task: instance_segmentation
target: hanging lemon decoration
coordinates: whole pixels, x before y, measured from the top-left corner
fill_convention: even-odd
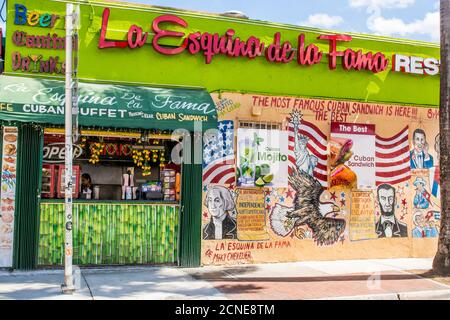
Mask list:
[[[89,163],[93,164],[97,164],[99,161],[99,157],[104,148],[105,144],[102,142],[94,142],[96,143],[91,143],[90,146],[91,155],[89,161]]]

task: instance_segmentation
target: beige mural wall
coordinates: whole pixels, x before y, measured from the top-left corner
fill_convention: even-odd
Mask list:
[[[204,178],[202,224],[202,265],[347,259],[422,257],[431,257],[435,254],[440,215],[439,196],[434,189],[438,185],[435,176],[439,156],[434,142],[438,133],[438,110],[434,108],[371,104],[349,101],[336,101],[295,97],[279,97],[233,93],[212,94],[216,103],[220,121],[232,121],[234,159],[229,160],[223,169],[229,176],[220,182]],[[331,122],[366,124],[374,124],[376,136],[394,153],[398,154],[395,161],[406,155],[398,141],[407,126],[408,159],[414,147],[413,133],[418,140],[422,139],[422,148],[428,150],[423,159],[416,159],[424,169],[407,170],[407,179],[397,183],[388,183],[393,187],[381,191],[384,200],[380,200],[376,185],[372,189],[358,190],[353,186],[343,184],[320,191],[320,204],[310,204],[312,212],[302,213],[294,217],[286,218],[302,206],[294,197],[298,194],[305,194],[304,186],[309,185],[309,192],[317,179],[313,173],[312,178],[301,176],[295,188],[291,182],[288,187],[278,188],[267,186],[248,189],[254,190],[243,194],[230,176],[236,174],[229,168],[235,168],[239,121],[267,122],[279,125],[282,130],[288,130],[295,110],[300,113],[302,123],[313,124],[329,141]],[[389,200],[396,216],[390,225],[386,218],[381,226],[382,210],[389,210]],[[252,235],[238,236],[242,224]],[[331,204],[332,211],[318,214],[325,204]],[[327,164],[328,186],[330,182],[331,167]],[[249,202],[260,203],[249,211]],[[306,156],[314,155],[310,148]],[[290,168],[289,176],[296,175]],[[209,144],[224,142],[220,139]],[[225,135],[225,131],[219,131],[219,135]],[[213,220],[212,215],[221,216]],[[253,213],[255,218],[247,218]],[[399,176],[406,177],[400,171]],[[380,162],[376,156],[375,163]]]

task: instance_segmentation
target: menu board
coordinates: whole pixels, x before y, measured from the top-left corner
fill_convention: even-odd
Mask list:
[[[375,232],[375,211],[374,196],[372,191],[352,191],[351,210],[349,226],[349,237],[351,241],[353,241],[378,238]]]
[[[0,267],[12,267],[13,247],[14,222],[15,204],[16,182],[17,152],[17,148],[18,128],[16,127],[4,126],[3,131],[2,153],[1,196],[0,225]]]
[[[238,192],[236,207],[237,211],[237,236],[239,240],[253,241],[264,240],[268,240],[269,238],[266,227],[265,198],[264,190],[257,188],[246,189],[242,188]]]

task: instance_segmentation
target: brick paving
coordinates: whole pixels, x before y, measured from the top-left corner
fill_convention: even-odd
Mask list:
[[[408,270],[409,273],[412,273],[417,275],[422,278],[429,279],[441,283],[450,287],[450,277],[444,277],[434,274],[433,270],[425,270],[427,271],[421,270]]]
[[[371,272],[358,272],[352,273],[351,267],[348,273],[344,274],[331,273],[333,268],[316,268],[303,264],[273,264],[268,265],[229,267],[206,269],[201,269],[191,273],[194,278],[208,282],[229,299],[247,300],[274,299],[290,300],[295,299],[311,299],[376,295],[397,294],[415,292],[424,292],[440,290],[450,291],[450,280],[438,282],[429,277],[422,277],[428,270],[418,270],[410,272],[394,267],[380,264],[373,266]],[[344,268],[337,268],[341,273]]]
[[[299,299],[311,299],[350,296],[396,293],[417,291],[440,290],[449,289],[450,287],[441,285],[439,283],[422,279],[416,275],[402,272],[381,272],[379,275],[379,281],[373,279],[373,275],[369,274],[350,274],[339,276],[305,277],[269,278],[249,278],[227,279],[228,278],[207,279],[211,284],[230,299],[280,299],[284,300]]]

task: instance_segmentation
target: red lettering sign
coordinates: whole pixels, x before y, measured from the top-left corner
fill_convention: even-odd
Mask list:
[[[148,31],[143,34],[143,29],[135,25],[132,25],[129,30],[127,38],[128,42],[128,46],[132,49],[136,48],[137,47],[141,47],[146,43],[148,35]]]
[[[223,37],[218,34],[211,34],[207,32],[203,33],[197,32],[193,33],[188,36],[188,51],[192,54],[196,54],[202,50],[207,64],[211,63],[213,56],[219,54],[227,55],[229,57],[236,57],[245,56],[251,59],[261,55],[264,50],[264,43],[261,43],[258,38],[251,36],[246,42],[241,40],[238,38],[233,39],[235,32],[233,29],[228,29]]]
[[[110,13],[110,9],[109,8],[105,8],[103,12],[102,23],[99,42],[99,48],[110,48],[114,47],[123,48],[127,47],[127,42],[121,41],[106,41],[106,34],[108,23]]]
[[[293,60],[294,54],[292,50],[292,46],[289,41],[284,42],[283,45],[280,45],[281,34],[278,31],[274,36],[274,43],[270,44],[266,51],[265,55],[267,60],[271,62],[276,62],[287,63]]]
[[[329,66],[332,70],[336,69],[337,57],[342,57],[343,68],[346,70],[354,69],[359,71],[363,69],[377,73],[386,70],[389,60],[380,52],[374,54],[370,52],[364,54],[361,49],[357,52],[351,49],[347,49],[343,52],[341,51],[337,51],[337,41],[341,41],[348,42],[352,40],[352,36],[342,35],[322,35],[317,38],[324,40],[329,40]]]
[[[106,41],[106,35],[109,18],[110,14],[110,9],[106,7],[103,13],[102,24],[100,35],[99,44],[99,48],[110,48],[114,47],[119,48],[126,48],[127,46],[133,49],[137,47],[142,47],[145,43],[148,37],[148,33],[143,33],[143,29],[133,24],[129,29],[127,37],[127,41]]]
[[[332,70],[336,69],[337,59],[337,57],[341,57],[345,54],[341,51],[337,51],[337,41],[344,41],[348,42],[352,40],[352,36],[340,35],[321,35],[317,38],[323,40],[329,40],[329,68]]]
[[[357,53],[351,49],[344,50],[343,62],[343,66],[345,70],[355,69],[359,71],[365,69],[377,73],[386,69],[389,61],[384,55],[380,53],[376,53],[374,56],[372,52],[369,52],[364,55],[360,49]]]
[[[186,50],[193,55],[200,53],[204,55],[206,64],[210,64],[214,56],[219,54],[231,57],[245,57],[253,59],[264,54],[267,61],[275,63],[289,63],[295,58],[295,52],[292,44],[288,41],[281,42],[281,32],[275,33],[273,42],[266,48],[265,43],[255,36],[250,36],[246,41],[236,37],[234,29],[228,29],[222,36],[217,33],[212,34],[208,32],[195,32],[188,34],[184,32],[170,30],[162,27],[162,23],[188,29],[188,23],[181,18],[173,15],[163,15],[154,19],[151,26],[154,34],[152,45],[155,51],[165,55],[174,55],[179,54]],[[380,52],[375,53],[369,52],[355,51],[349,48],[343,51],[337,51],[337,42],[350,42],[353,38],[347,35],[336,34],[332,35],[320,35],[317,39],[329,41],[328,59],[330,70],[336,70],[338,56],[342,59],[343,70],[367,70],[376,73],[386,70],[389,60]],[[127,41],[106,41],[106,35],[110,13],[110,9],[104,8],[99,44],[99,48],[127,48],[136,49],[144,46],[148,38],[148,32],[144,32],[143,28],[136,25],[130,25],[127,36]],[[309,66],[317,64],[322,60],[323,52],[314,44],[305,45],[305,35],[301,33],[298,37],[297,52],[297,64],[304,66]],[[179,39],[181,44],[162,45],[159,40],[163,38],[172,38]]]
[[[159,17],[154,20],[152,24],[152,28],[155,34],[152,43],[155,50],[160,53],[167,55],[173,55],[178,54],[184,51],[186,47],[188,42],[188,37],[183,41],[182,45],[176,48],[166,48],[159,45],[158,41],[160,38],[169,37],[182,38],[186,33],[159,29],[159,24],[164,22],[168,23],[172,23],[181,26],[185,28],[188,26],[187,22],[180,18],[176,16],[170,15],[164,15]]]
[[[305,38],[304,34],[301,34],[298,38],[298,59],[297,57],[298,64],[303,65],[311,66],[311,65],[319,63],[321,60],[323,55],[322,53],[316,45],[312,44],[308,45],[305,50]]]

